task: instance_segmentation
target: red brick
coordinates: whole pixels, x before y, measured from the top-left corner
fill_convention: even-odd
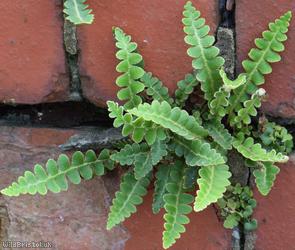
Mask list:
[[[280,166],[281,171],[277,178],[275,185],[268,196],[266,197],[261,196],[257,191],[256,196],[258,203],[258,205],[253,216],[258,220],[259,224],[257,235],[256,248],[258,250],[271,250],[294,249],[295,236],[294,232],[295,222],[295,199],[294,201],[295,193],[294,187],[295,183],[295,159],[288,163]]]
[[[193,212],[189,215],[190,219],[190,223],[186,227],[186,231],[176,243],[173,247],[169,248],[172,250],[222,250],[230,249],[231,239],[231,231],[223,228],[222,223],[218,219],[214,210],[213,207],[208,207],[205,211],[198,213]],[[137,213],[133,215],[130,219],[126,220],[124,224],[132,236],[130,238],[126,243],[125,250],[138,250],[136,249],[145,250],[159,250],[163,249],[162,246],[163,216],[163,211],[156,215],[153,214],[151,209],[152,199],[152,192],[149,193],[144,202],[139,208]]]
[[[0,1],[0,8],[3,10],[0,27],[0,101],[8,103],[21,103],[32,104],[44,102],[62,101],[67,98],[67,93],[69,84],[69,80],[66,73],[65,60],[63,49],[62,25],[63,25],[61,1],[53,0],[54,1],[17,0],[15,1]]]
[[[96,178],[90,181],[84,181],[79,185],[70,184],[68,191],[57,194],[49,193],[45,196],[38,195],[34,196],[27,195],[18,197],[12,197],[0,196],[1,236],[1,240],[22,241],[49,241],[54,243],[54,249],[78,250],[76,249],[90,250],[97,249],[101,250],[118,249],[123,249],[125,242],[129,236],[128,232],[121,227],[117,227],[110,232],[105,229],[109,203],[112,192],[109,191],[102,178]],[[40,163],[44,164],[48,158],[56,158],[60,153],[57,147],[60,143],[64,143],[71,135],[77,131],[72,130],[1,127],[0,132],[0,159],[1,163],[0,176],[0,183],[1,189],[13,181],[26,170],[32,170],[35,163]],[[3,217],[3,208],[7,209],[9,220]],[[113,185],[117,185],[115,179],[109,177],[109,182]]]
[[[140,0],[134,1],[130,0],[122,1],[101,1],[89,0],[88,2],[95,14],[95,22],[89,26],[84,26],[79,29],[79,38],[81,50],[81,72],[85,77],[82,82],[84,94],[93,102],[102,105],[109,99],[115,99],[117,90],[115,80],[118,75],[115,70],[117,62],[115,55],[116,51],[112,34],[112,26],[119,26],[125,30],[125,32],[131,34],[133,38],[139,45],[139,51],[143,54],[145,62],[145,69],[152,72],[157,76],[173,91],[177,82],[183,78],[185,74],[191,71],[191,60],[186,54],[186,46],[183,41],[184,35],[181,21],[183,8],[186,0],[160,0],[148,1]],[[214,32],[216,28],[218,12],[217,9],[217,1],[195,0],[194,5],[201,10],[203,15],[207,20]]]
[[[249,51],[254,45],[254,39],[261,36],[261,33],[268,28],[268,23],[281,16],[281,15],[289,10],[295,10],[294,1],[292,0],[285,0],[271,1],[273,0],[255,1],[239,0],[237,3],[236,24],[237,46],[237,54],[239,63],[246,58]],[[295,22],[293,18],[288,35],[289,39],[286,43],[286,51],[282,53],[282,61],[273,65],[273,74],[266,76],[266,84],[262,86],[267,90],[269,97],[268,101],[263,106],[263,110],[277,116],[281,116],[291,118],[295,118],[295,63],[294,59],[295,55]]]

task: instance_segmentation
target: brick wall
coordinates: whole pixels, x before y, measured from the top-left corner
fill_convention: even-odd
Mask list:
[[[146,69],[161,78],[170,91],[174,91],[177,82],[191,69],[190,60],[186,55],[181,22],[182,8],[185,0],[156,0],[150,1],[108,0],[88,0],[96,16],[94,24],[78,27],[77,32],[71,27],[66,29],[67,33],[64,38],[64,24],[61,0],[42,1],[30,0],[0,1],[0,9],[5,10],[0,27],[0,102],[6,105],[31,105],[29,109],[39,109],[45,103],[59,102],[61,106],[66,102],[72,100],[89,101],[99,107],[105,107],[105,100],[116,99],[115,72],[116,59],[111,26],[121,26],[138,42],[140,51],[144,56]],[[161,249],[162,213],[154,217],[151,212],[151,193],[146,198],[144,204],[139,207],[139,212],[123,225],[108,233],[104,228],[110,200],[118,186],[118,173],[78,185],[71,185],[68,192],[55,195],[13,198],[0,197],[1,239],[29,241],[34,240],[53,241],[56,249],[69,250],[83,249],[87,250],[98,249],[156,250]],[[0,118],[0,158],[1,162],[0,175],[0,188],[7,185],[26,169],[31,169],[35,162],[44,163],[50,157],[56,157],[60,152],[58,145],[62,144],[72,135],[88,129],[87,127],[66,129],[54,128],[37,128],[26,123],[22,126],[4,125]],[[257,249],[262,250],[292,249],[295,238],[293,233],[295,206],[293,187],[295,183],[295,159],[291,157],[291,162],[282,166],[276,185],[267,198],[262,197],[256,192],[259,205],[254,215],[259,221]],[[289,124],[295,124],[295,23],[293,21],[289,40],[286,44],[287,51],[282,54],[283,62],[276,64],[273,68],[273,74],[267,77],[266,89],[269,94],[269,100],[262,106],[265,112]],[[240,64],[253,44],[253,39],[266,29],[267,23],[287,10],[295,10],[294,0],[274,1],[270,0],[258,1],[238,0],[236,13],[237,69],[241,70]],[[191,222],[181,239],[171,250],[210,250],[230,249],[231,232],[223,228],[215,213],[215,208],[211,207],[205,211],[190,216]],[[200,9],[210,25],[214,34],[219,22],[218,0],[194,0],[195,5]],[[71,40],[77,34],[78,48],[75,39]],[[74,52],[69,51],[72,45]]]

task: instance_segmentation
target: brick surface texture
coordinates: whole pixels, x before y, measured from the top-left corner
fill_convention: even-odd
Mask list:
[[[70,184],[68,191],[57,194],[48,193],[46,196],[37,195],[33,196],[28,195],[12,198],[1,196],[0,201],[1,235],[5,235],[1,240],[22,241],[49,241],[53,243],[55,250],[79,250],[77,249],[90,250],[97,249],[101,250],[118,249],[123,249],[125,241],[129,238],[128,232],[120,226],[111,231],[105,229],[107,214],[112,194],[107,188],[102,178],[96,178],[87,182],[83,182],[78,186]],[[60,152],[56,148],[63,143],[76,131],[70,130],[40,129],[1,127],[0,132],[0,160],[1,164],[0,173],[0,184],[1,188],[11,183],[26,170],[32,170],[35,163],[45,164],[48,158],[57,158]],[[111,178],[107,181],[116,186],[117,178]],[[2,209],[6,207],[8,214],[1,213]],[[3,221],[8,221],[4,226]],[[8,216],[9,219],[4,219]]]
[[[67,95],[69,84],[69,80],[65,65],[65,57],[63,49],[62,32],[62,27],[63,23],[61,1],[54,0],[50,1],[20,0],[14,1],[0,1],[0,7],[6,14],[2,14],[0,30],[0,102],[9,103],[19,103],[32,104],[44,102],[63,101],[67,99]]]

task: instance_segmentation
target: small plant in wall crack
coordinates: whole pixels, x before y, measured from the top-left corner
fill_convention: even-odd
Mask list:
[[[239,183],[234,186],[228,186],[227,189],[222,198],[221,198],[216,202],[221,211],[221,215],[224,219],[224,227],[227,228],[232,229],[240,224],[244,225],[244,229],[248,231],[256,230],[257,226],[257,222],[255,219],[251,219],[251,217],[253,210],[256,206],[256,202],[253,197],[253,193],[248,186],[242,187]]]
[[[184,7],[182,22],[185,34],[184,42],[188,45],[187,55],[192,58],[193,73],[187,74],[184,80],[178,82],[178,88],[172,96],[158,78],[145,70],[143,60],[136,43],[120,28],[113,29],[117,49],[116,56],[119,62],[115,70],[120,74],[115,82],[120,89],[117,95],[122,104],[112,101],[107,102],[109,115],[113,120],[113,126],[121,130],[124,137],[129,138],[111,149],[106,149],[97,154],[92,150],[85,153],[77,152],[70,159],[64,154],[60,155],[57,161],[49,159],[45,167],[36,164],[33,172],[27,171],[14,183],[1,191],[3,195],[14,196],[39,193],[45,195],[48,190],[55,193],[68,189],[69,183],[79,184],[82,179],[89,180],[95,175],[100,176],[118,167],[126,170],[121,182],[120,189],[116,194],[111,207],[107,223],[107,229],[111,229],[135,213],[147,192],[147,188],[153,181],[154,191],[152,210],[157,214],[161,209],[165,209],[163,240],[163,248],[167,249],[172,246],[185,230],[185,225],[190,222],[188,215],[193,211],[198,212],[217,202],[225,219],[224,226],[230,228],[241,222],[248,230],[256,228],[256,221],[250,218],[256,204],[249,187],[231,186],[231,172],[228,161],[229,153],[233,151],[243,156],[245,168],[251,168],[259,191],[264,195],[268,194],[280,169],[275,164],[288,161],[287,153],[291,150],[291,136],[284,129],[273,123],[266,122],[263,129],[257,127],[252,121],[257,115],[257,111],[265,97],[265,90],[259,87],[265,82],[264,75],[271,73],[271,64],[281,60],[280,52],[284,50],[284,41],[288,40],[286,35],[291,17],[291,12],[286,13],[274,22],[269,24],[269,30],[263,32],[262,37],[255,40],[256,47],[249,52],[249,58],[243,62],[244,71],[235,79],[229,79],[223,67],[225,61],[219,54],[219,49],[214,46],[215,38],[209,34],[210,28],[190,1]],[[202,91],[205,105],[196,105],[187,110],[185,105],[191,93],[199,87]],[[76,11],[71,4],[70,9]]]

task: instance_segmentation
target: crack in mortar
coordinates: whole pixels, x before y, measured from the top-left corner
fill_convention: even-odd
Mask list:
[[[64,39],[64,44],[67,61],[70,77],[70,100],[73,101],[82,101],[83,99],[83,95],[81,85],[79,66],[78,64],[79,54],[77,35],[77,30],[76,26],[64,18],[64,33],[63,31]]]

